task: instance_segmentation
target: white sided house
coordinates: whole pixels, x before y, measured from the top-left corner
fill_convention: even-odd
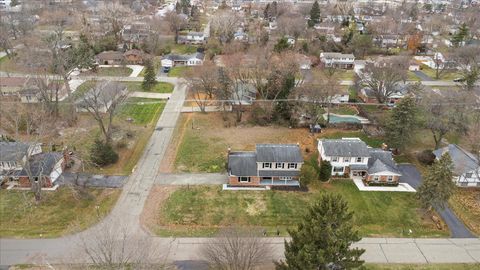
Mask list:
[[[353,177],[361,177],[365,184],[370,185],[397,185],[401,174],[398,169],[396,164],[393,159],[391,152],[380,149],[368,147],[365,142],[357,138],[343,138],[341,139],[324,139],[318,141],[319,161],[329,161],[332,167],[332,175],[337,176],[349,175]]]
[[[320,60],[323,65],[328,68],[332,67],[333,68],[352,69],[354,66],[355,58],[353,54],[345,54],[333,52],[323,52],[321,53],[320,54]]]
[[[169,54],[163,57],[161,61],[161,63],[162,67],[167,68],[171,68],[177,66],[196,66],[203,65],[204,55],[204,54],[197,52],[197,53],[186,55]]]
[[[436,159],[440,159],[441,156],[447,153],[449,154],[451,158],[454,165],[454,171],[453,169],[454,176],[453,180],[457,186],[464,187],[480,187],[480,162],[476,156],[455,144],[450,144],[443,148],[438,149],[433,152],[436,157]]]

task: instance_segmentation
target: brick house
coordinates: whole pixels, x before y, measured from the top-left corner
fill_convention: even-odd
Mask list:
[[[122,52],[116,51],[105,51],[96,55],[95,58],[98,64],[103,65],[120,65],[124,63],[124,57]]]
[[[228,152],[228,186],[235,186],[260,187],[283,186],[299,186],[300,171],[304,161],[301,152],[299,145],[295,144],[256,144],[256,151]]]
[[[133,49],[127,51],[123,54],[125,61],[130,64],[144,64],[144,62],[148,57],[149,56],[142,51],[137,49]]]
[[[348,175],[352,177],[361,177],[364,182],[368,185],[398,185],[401,174],[399,171],[390,151],[386,151],[381,149],[368,147],[365,142],[357,138],[344,138],[340,139],[323,139],[318,141],[319,161],[324,160],[331,162],[332,168],[332,175],[337,176],[344,176]]]

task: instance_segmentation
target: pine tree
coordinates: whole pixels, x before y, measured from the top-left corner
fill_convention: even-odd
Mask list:
[[[269,11],[270,7],[270,3],[266,3],[268,4],[266,5],[263,13],[264,15],[264,19],[268,20],[269,18],[270,20],[270,13]]]
[[[453,164],[449,154],[445,152],[440,159],[435,161],[429,168],[423,178],[423,182],[419,188],[417,195],[421,203],[424,208],[438,207],[443,208],[448,204],[448,201],[455,189],[455,184],[452,180],[453,176],[452,169],[453,171]]]
[[[282,37],[284,38],[279,39],[277,43],[274,46],[274,51],[278,53],[279,53],[286,50],[290,48],[290,43],[289,45],[288,40],[286,37]]]
[[[177,14],[180,14],[182,12],[182,8],[179,2],[176,2],[175,6],[175,10]]]
[[[330,179],[332,172],[332,166],[330,162],[326,160],[322,160],[320,165],[319,176],[320,180],[323,181],[327,181]]]
[[[107,165],[116,163],[118,160],[118,155],[113,149],[110,144],[105,143],[101,140],[97,138],[94,142],[94,144],[90,150],[90,158],[93,163],[98,166],[105,166]]]
[[[273,0],[271,9],[270,14],[270,16],[273,17],[277,17],[278,13],[277,15],[278,10],[277,12],[278,8],[278,5],[276,1],[274,1]]]
[[[145,72],[144,79],[142,83],[142,89],[146,91],[150,91],[156,84],[157,83],[156,78],[156,74],[155,69],[151,60],[147,60],[145,63]]]
[[[320,8],[317,0],[313,3],[311,10],[310,11],[310,18],[308,22],[308,26],[311,27],[320,22]]]
[[[463,23],[458,30],[458,32],[452,37],[451,41],[454,46],[458,46],[462,45],[463,42],[466,41],[467,38],[469,34],[469,30],[468,26],[464,23]]]
[[[285,261],[276,262],[276,269],[282,270],[293,269],[291,270],[344,269],[350,269],[359,267],[364,263],[359,257],[364,253],[364,249],[350,248],[351,244],[362,239],[358,235],[358,231],[353,229],[353,212],[349,211],[347,203],[342,196],[326,193],[308,211],[296,229],[288,231],[291,238],[290,242],[285,241]]]
[[[386,125],[386,136],[388,139],[388,141],[392,147],[403,149],[412,137],[416,128],[418,122],[417,119],[417,106],[413,97],[406,97],[402,99],[392,111],[390,116]]]

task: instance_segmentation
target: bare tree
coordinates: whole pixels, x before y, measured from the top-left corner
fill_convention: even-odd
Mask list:
[[[99,10],[105,20],[108,22],[108,31],[113,34],[117,43],[121,42],[121,31],[128,18],[127,16],[131,14],[131,10],[127,7],[123,5],[118,1],[108,1],[110,2],[105,2],[104,6]]]
[[[261,235],[258,231],[236,228],[229,228],[221,231],[216,237],[211,239],[203,248],[201,251],[202,256],[207,262],[212,269],[231,270],[252,270],[262,265],[271,261],[271,247],[269,243],[266,239],[261,237]]]
[[[166,269],[166,264],[165,262],[169,247],[165,250],[159,250],[153,243],[153,238],[145,234],[137,234],[129,232],[128,228],[119,224],[113,224],[108,218],[100,224],[90,229],[88,233],[81,236],[78,245],[82,255],[90,262],[89,265],[94,269],[106,269],[110,270],[123,269]],[[76,254],[75,258],[81,257]]]
[[[202,112],[205,112],[205,108],[209,102],[213,97],[216,88],[218,84],[217,82],[218,76],[218,68],[210,61],[205,61],[202,66],[192,68],[188,73],[186,77],[190,85],[190,89],[197,104]]]
[[[468,46],[461,47],[456,49],[455,54],[455,59],[460,68],[463,76],[462,80],[463,88],[466,90],[473,90],[476,84],[480,77],[480,46],[476,45],[472,45]]]
[[[175,43],[178,43],[178,38],[180,30],[181,30],[187,25],[187,21],[182,17],[174,11],[167,13],[165,18],[168,23],[171,32],[173,32],[175,36]]]
[[[90,113],[97,122],[101,131],[104,136],[105,142],[108,145],[111,141],[111,136],[113,120],[118,111],[118,109],[126,97],[126,86],[120,83],[108,81],[110,82],[98,82],[90,91],[86,93],[81,101],[77,102],[77,106],[81,109],[83,109]]]
[[[230,11],[223,11],[218,13],[212,18],[211,23],[211,30],[213,35],[216,36],[221,43],[228,43],[234,39],[234,34],[238,26],[239,26],[240,20],[239,16],[235,13]]]
[[[402,75],[397,68],[390,65],[383,65],[367,64],[365,68],[365,74],[362,80],[363,85],[371,89],[379,103],[383,103],[387,102],[388,98],[394,93],[396,84],[402,81]]]

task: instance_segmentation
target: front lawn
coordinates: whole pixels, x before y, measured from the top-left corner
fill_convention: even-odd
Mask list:
[[[327,192],[337,193],[343,195],[354,212],[354,223],[363,237],[369,236],[376,237],[380,236],[397,237],[441,237],[448,236],[448,231],[436,229],[435,225],[428,218],[422,219],[414,194],[397,192],[360,192],[351,180],[337,180],[330,184],[321,184],[306,193],[300,192],[270,191],[223,191],[217,186],[193,186],[181,188],[171,194],[159,211],[157,220],[158,224],[154,230],[157,234],[165,236],[204,236],[212,234],[219,228],[232,225],[260,227],[266,229],[267,235],[274,236],[278,228],[281,235],[287,235],[286,229],[295,226],[307,210],[307,206],[315,201],[322,193]],[[407,232],[412,229],[411,235]]]
[[[480,235],[480,188],[457,188],[455,193],[450,200],[450,205],[456,214],[470,229],[473,232],[477,235]]]
[[[408,71],[407,76],[407,80],[410,81],[421,81],[421,80],[414,72],[410,71]]]
[[[174,44],[176,45],[172,45],[171,52],[177,54],[192,54],[197,52],[197,47],[192,45],[184,44]]]
[[[160,115],[164,108],[165,104],[162,100],[158,99],[134,98],[128,98],[122,106],[120,110],[120,116],[125,118],[129,118],[133,119],[133,122],[137,124],[148,124],[157,119]]]
[[[173,67],[168,73],[168,77],[180,77],[184,76],[185,72],[191,67],[183,66],[175,66],[177,67]]]
[[[83,193],[75,193],[69,188],[60,188],[56,191],[46,191],[42,193],[43,198],[39,205],[36,205],[33,193],[28,191],[22,191],[0,190],[0,218],[1,222],[0,233],[0,237],[37,238],[44,238],[57,237],[83,230],[91,226],[109,213],[119,197],[121,189],[88,189]]]
[[[358,113],[358,112],[355,107],[349,106],[338,106],[340,107],[336,107],[332,108],[330,112],[335,114],[344,115],[357,115]]]
[[[451,81],[457,78],[461,78],[462,76],[461,72],[449,70],[444,70],[446,71],[441,72],[439,80]],[[424,67],[421,71],[434,80],[437,80],[435,79],[436,73],[436,71],[437,70],[426,67]]]
[[[96,85],[100,81],[85,81],[85,82],[78,86],[76,90],[71,94],[70,99],[74,101],[79,99],[83,97],[86,93]]]
[[[335,71],[335,75],[338,79],[339,80],[344,80],[349,81],[354,80],[355,76],[355,74],[354,70],[345,70],[339,69]]]
[[[96,72],[90,71],[86,71],[88,72],[81,73],[81,75],[89,76],[112,77],[127,77],[134,71],[130,68],[126,67],[101,67],[97,68]]]
[[[140,82],[124,82],[127,86],[129,91],[134,92],[142,92],[161,93],[172,93],[174,88],[172,84],[164,82],[157,82],[157,84],[149,91],[144,91],[142,88],[142,83]]]

